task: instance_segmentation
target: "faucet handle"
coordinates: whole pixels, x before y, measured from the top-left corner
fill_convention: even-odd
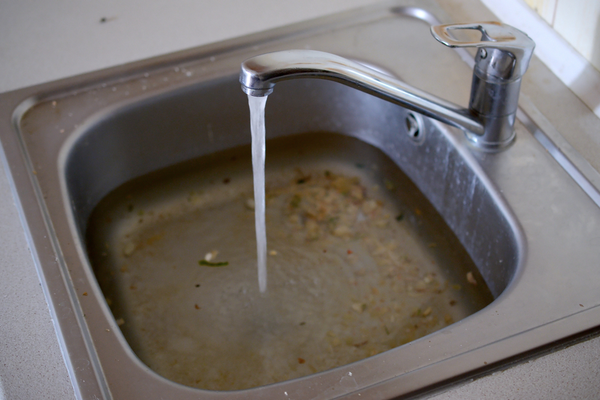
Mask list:
[[[451,24],[432,26],[430,31],[436,40],[449,47],[472,47],[479,48],[475,60],[475,67],[485,74],[503,80],[513,80],[521,78],[526,71],[535,46],[534,41],[521,31],[509,25],[496,22],[480,22],[476,23]],[[469,41],[457,40],[450,34],[454,30],[478,30],[482,37],[478,40]]]

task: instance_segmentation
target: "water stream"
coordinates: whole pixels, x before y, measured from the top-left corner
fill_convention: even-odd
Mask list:
[[[257,247],[257,257],[259,289],[261,293],[265,293],[267,288],[267,265],[266,267],[267,247],[266,229],[265,218],[265,155],[266,151],[265,138],[265,107],[268,96],[258,97],[249,95],[248,98],[250,111],[252,142],[252,156],[254,191],[255,213],[255,223]]]

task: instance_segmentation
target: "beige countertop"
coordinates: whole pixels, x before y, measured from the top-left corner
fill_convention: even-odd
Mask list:
[[[48,2],[0,0],[0,92],[8,91],[192,47],[199,46],[344,10],[374,3],[374,0],[306,0],[299,2],[267,0],[237,1],[177,0],[173,1],[113,0],[79,2],[64,0]],[[4,165],[0,167],[0,399],[74,399],[73,390],[64,364],[54,328],[14,201]],[[597,398],[600,391],[600,338],[594,338],[534,359],[519,363],[507,369],[452,388],[435,396],[436,399],[564,398],[587,399]],[[548,83],[544,88],[533,79],[523,83],[526,96],[544,96],[544,91],[560,86],[539,62],[532,65]],[[571,108],[561,112],[575,112],[581,116],[575,126],[598,126],[597,118],[574,98],[568,100]],[[447,1],[450,14],[457,14],[469,19],[478,14],[490,15],[482,6],[468,8],[464,4],[472,1]],[[569,130],[552,104],[535,105],[560,130]],[[589,141],[600,142],[600,136],[589,139],[567,138],[574,147],[584,146],[589,150]],[[592,165],[600,161],[597,157],[589,160]]]

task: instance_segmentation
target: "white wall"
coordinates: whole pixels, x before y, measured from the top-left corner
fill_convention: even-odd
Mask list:
[[[525,0],[528,5],[532,8],[582,55],[595,66],[596,69],[600,70],[600,0]]]

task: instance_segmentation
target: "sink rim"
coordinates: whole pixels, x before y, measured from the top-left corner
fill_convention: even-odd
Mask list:
[[[22,113],[32,105],[44,100],[51,99],[54,94],[61,92],[64,88],[82,86],[90,82],[101,81],[107,77],[121,76],[131,68],[135,71],[144,68],[144,62],[128,67],[120,67],[96,74],[92,73],[88,75],[9,93],[2,95],[3,101],[0,110],[3,116],[10,115],[10,123],[2,119],[0,127],[2,137],[4,162],[13,175],[9,177],[11,185],[14,189],[21,218],[25,225],[29,225],[26,229],[30,246],[34,251],[34,257],[38,271],[44,271],[42,264],[58,265],[54,257],[58,257],[61,263],[66,263],[59,249],[59,244],[54,242],[50,239],[42,238],[44,232],[54,228],[46,226],[45,216],[48,212],[43,201],[39,204],[36,199],[43,199],[44,195],[36,186],[33,181],[35,176],[32,161],[27,158],[27,151],[23,142],[13,132],[17,127]],[[542,349],[573,334],[568,325],[574,324],[566,322],[566,318],[573,318],[580,331],[590,330],[596,327],[589,316],[600,317],[599,304],[595,304],[591,307],[587,306],[580,311],[565,317],[556,319],[547,323],[556,327],[555,333],[551,335],[544,335],[545,344],[541,345]],[[496,156],[477,154],[473,155],[486,171],[493,169],[494,162],[499,162],[506,158],[510,159],[513,155],[509,153],[513,148],[528,150],[530,146],[534,154],[538,145],[528,135],[526,129],[520,124],[518,127],[520,140],[506,153]],[[532,351],[531,343],[523,344],[523,340],[527,341],[538,335],[537,331],[541,326],[519,334],[490,344],[486,347],[476,348],[480,351],[489,352],[491,348],[500,346],[501,349],[509,348],[505,341],[511,342],[511,353],[505,352],[501,359],[527,351]],[[384,394],[391,386],[398,386],[400,377],[392,377],[391,381],[367,388],[365,394],[370,393]],[[509,294],[514,291],[523,277],[523,268],[519,268],[519,274],[503,294],[493,304],[506,302]],[[466,368],[477,373],[491,370],[493,362],[477,367],[475,362],[469,362],[464,358],[460,360],[461,365],[469,364]],[[76,367],[70,366],[69,372],[78,379],[88,378],[99,379],[96,374],[84,369],[75,371]],[[46,296],[51,304],[51,313],[56,308],[55,303],[60,303],[61,299],[53,300],[50,292],[47,288],[47,277],[41,272],[40,276]],[[160,64],[165,65],[175,61],[167,60],[181,60],[180,55],[152,61],[150,65]],[[85,336],[77,345],[89,351],[93,345]],[[110,390],[99,382],[97,390],[105,396],[109,397]],[[69,284],[69,275],[61,275],[59,285],[63,284],[68,290]],[[58,335],[62,350],[69,352],[65,339]],[[504,181],[502,174],[496,174],[493,179],[494,185]],[[26,182],[21,181],[17,183],[15,177],[23,174],[23,166],[26,174]],[[58,329],[64,318],[52,314]],[[457,142],[463,145],[464,151],[469,152],[460,137],[451,132]],[[43,254],[37,251],[45,247],[55,254]],[[6,148],[19,148],[20,152],[7,153]],[[407,394],[419,389],[407,385]],[[78,382],[74,382],[76,390],[85,388]],[[441,368],[442,361],[432,368]],[[416,386],[418,379],[411,377]],[[45,95],[37,96],[37,94],[44,91]],[[441,380],[444,381],[444,375],[440,373]],[[402,383],[407,383],[407,379],[401,379]],[[83,318],[82,314],[74,319]],[[495,357],[489,357],[490,361]],[[67,271],[62,270],[62,274]]]

